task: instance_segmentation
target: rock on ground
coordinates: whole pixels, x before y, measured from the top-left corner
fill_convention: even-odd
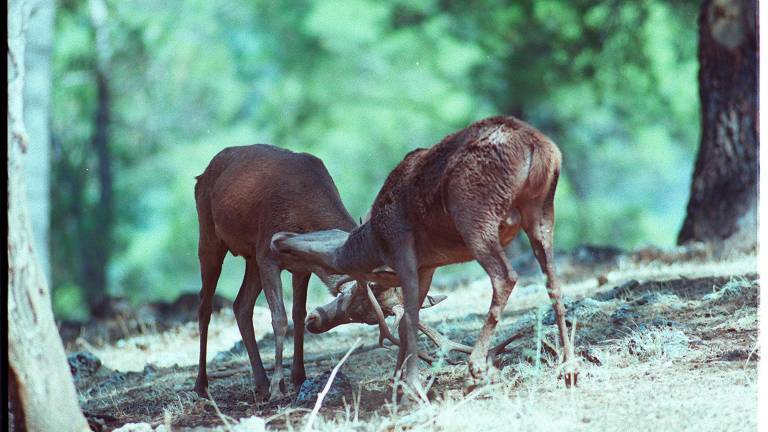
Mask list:
[[[324,388],[331,374],[331,371],[327,371],[316,377],[306,379],[300,388],[294,401],[293,406],[310,408],[314,406],[319,394]],[[323,405],[333,405],[337,406],[342,404],[344,399],[349,402],[352,402],[353,388],[351,380],[345,375],[339,371],[336,375],[332,384],[328,392],[323,400]]]

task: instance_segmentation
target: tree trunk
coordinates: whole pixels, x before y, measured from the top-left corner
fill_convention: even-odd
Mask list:
[[[29,211],[34,239],[34,248],[47,282],[51,283],[50,270],[49,226],[50,222],[50,117],[51,71],[50,63],[53,33],[54,3],[48,0],[30,2],[31,15],[28,22],[27,33],[34,36],[28,40],[25,54],[24,119],[29,141],[29,146],[25,166],[28,191]]]
[[[63,346],[53,319],[48,287],[32,249],[31,227],[26,205],[26,188],[23,161],[28,141],[23,120],[24,58],[29,7],[24,1],[12,0],[8,2],[8,133],[7,137],[8,151],[8,312],[7,316],[8,334],[8,380],[15,430],[44,431],[89,431],[87,423],[81,412]]]
[[[99,203],[92,208],[94,224],[89,233],[90,241],[80,249],[82,254],[83,280],[87,298],[92,310],[97,307],[106,294],[108,284],[107,273],[110,257],[113,220],[113,183],[111,154],[109,148],[109,132],[111,99],[107,81],[102,71],[97,70],[97,109],[94,120],[95,131],[92,141],[92,145],[97,157],[97,164],[99,171]]]
[[[97,309],[106,293],[108,285],[107,271],[112,243],[113,211],[113,185],[112,158],[109,143],[112,101],[108,77],[109,75],[110,49],[107,31],[105,27],[107,15],[106,3],[102,0],[89,0],[90,17],[96,40],[96,65],[97,103],[94,118],[94,132],[91,143],[96,154],[98,170],[99,201],[93,210],[94,224],[90,231],[90,240],[85,248],[81,248],[83,271],[83,282],[92,313],[99,313]]]
[[[756,244],[756,211],[758,168],[758,135],[757,94],[758,88],[757,5],[755,0],[706,0],[702,3],[699,21],[700,33],[699,54],[700,68],[699,75],[702,130],[701,143],[695,166],[687,215],[678,238],[678,244],[694,241],[720,241],[735,237]]]

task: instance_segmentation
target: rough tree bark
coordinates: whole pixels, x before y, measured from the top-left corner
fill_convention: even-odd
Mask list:
[[[62,342],[54,322],[48,287],[33,251],[30,222],[26,207],[26,188],[23,163],[28,141],[23,120],[24,59],[29,6],[24,1],[12,0],[8,2],[8,49],[7,53],[8,77],[8,131],[7,135],[8,153],[8,289],[8,387],[12,402],[15,430],[44,431],[89,431],[87,423],[80,410]]]
[[[687,215],[678,237],[678,244],[694,241],[719,241],[735,238],[756,244],[756,213],[758,166],[758,126],[757,103],[758,56],[757,45],[757,4],[755,0],[704,0],[701,6],[699,21],[700,40],[699,45],[700,70],[699,74],[702,132],[700,147],[695,166]]]
[[[51,72],[50,61],[53,36],[54,2],[49,0],[30,1],[30,16],[27,29],[28,38],[25,53],[24,118],[29,141],[29,148],[26,159],[25,168],[27,182],[29,211],[34,237],[34,245],[41,268],[49,285],[51,281],[50,274],[50,250],[49,246],[50,204],[50,116]]]

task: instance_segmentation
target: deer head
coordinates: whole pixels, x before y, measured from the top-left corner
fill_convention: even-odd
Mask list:
[[[312,333],[323,333],[339,325],[351,323],[362,323],[372,325],[387,325],[382,322],[387,316],[395,316],[398,322],[404,310],[401,287],[387,287],[374,283],[368,283],[367,287],[362,282],[356,284],[347,284],[332,301],[316,308],[306,317],[306,329]],[[444,300],[446,296],[428,296],[421,308],[428,308],[437,304]],[[365,290],[370,290],[372,298],[368,294]]]
[[[348,284],[341,289],[336,297],[330,302],[313,310],[306,318],[306,327],[309,332],[317,334],[326,332],[339,325],[350,323],[363,323],[372,325],[378,322],[374,309],[370,305],[366,296],[365,289],[358,289],[359,284]],[[377,291],[377,302],[385,304],[391,304],[395,289]]]

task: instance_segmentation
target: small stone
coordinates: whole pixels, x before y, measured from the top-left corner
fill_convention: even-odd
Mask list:
[[[70,354],[67,359],[70,366],[70,370],[75,380],[81,379],[93,375],[101,368],[102,364],[100,359],[92,353],[87,351],[81,351]]]
[[[316,377],[307,379],[303,382],[293,403],[293,406],[309,408],[313,407],[317,400],[318,396],[323,390],[331,374],[331,371],[327,371]],[[352,401],[353,390],[352,383],[348,377],[339,371],[336,375],[332,384],[322,403],[325,406],[340,406],[343,400]]]

